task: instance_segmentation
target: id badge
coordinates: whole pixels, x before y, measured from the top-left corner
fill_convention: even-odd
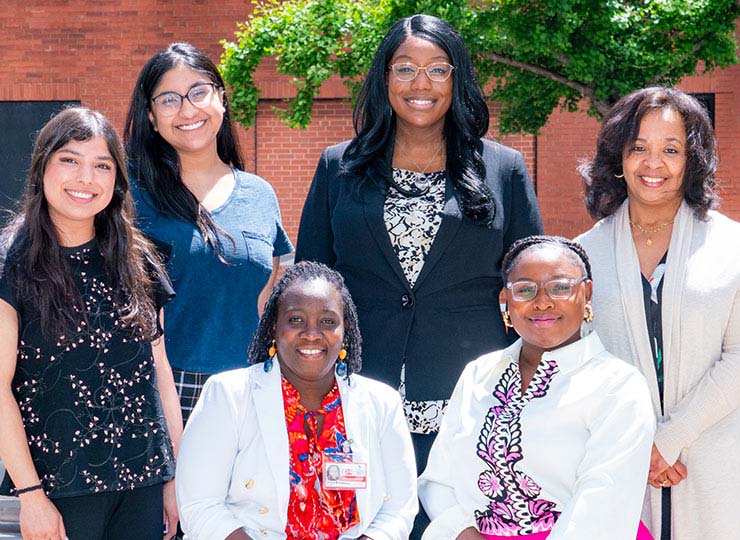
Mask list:
[[[340,490],[348,490],[365,489],[367,485],[367,464],[354,462],[351,453],[333,453],[329,454],[324,452],[322,458],[322,466],[323,486],[325,489]]]

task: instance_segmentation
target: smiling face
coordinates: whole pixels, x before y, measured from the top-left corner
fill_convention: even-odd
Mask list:
[[[173,116],[166,116],[159,111],[156,104],[149,104],[152,108],[148,115],[153,128],[179,153],[217,152],[217,136],[222,124],[225,110],[223,102],[223,92],[219,89],[211,95],[210,102],[201,108],[193,106],[189,99],[183,99],[181,109]],[[205,74],[178,64],[163,75],[155,88],[151,97],[156,97],[167,92],[174,92],[184,96],[196,85],[213,82]]]
[[[341,348],[345,326],[341,296],[335,287],[322,278],[315,278],[307,281],[296,281],[284,291],[278,303],[277,316],[274,334],[281,367],[284,377],[300,392],[318,389],[326,394],[334,381],[334,366]]]
[[[592,285],[589,280],[574,285],[572,294],[568,299],[554,300],[547,294],[541,284],[559,278],[578,279],[584,276],[584,269],[575,259],[576,255],[564,247],[553,245],[543,245],[528,248],[519,255],[508,277],[508,281],[529,280],[536,282],[539,286],[535,298],[529,301],[514,301],[510,290],[504,288],[499,295],[500,302],[507,304],[513,326],[523,341],[522,354],[530,358],[540,358],[543,352],[569,344],[578,340],[580,336],[580,328],[584,318],[585,307],[591,297]]]
[[[452,100],[454,74],[444,82],[431,81],[424,70],[420,70],[417,76],[411,81],[401,81],[389,70],[388,75],[388,97],[392,108],[396,115],[399,129],[420,129],[436,128],[441,130],[444,125],[445,116],[450,107]],[[389,64],[410,63],[422,67],[439,62],[450,63],[450,58],[443,50],[431,42],[414,36],[409,36],[396,50]]]
[[[675,209],[683,198],[683,181],[686,164],[686,132],[683,120],[677,112],[669,108],[649,112],[641,119],[637,140],[623,151],[623,172],[631,207],[635,205],[641,210],[647,211],[662,207]]]
[[[94,217],[106,208],[112,199],[116,177],[116,164],[104,137],[98,136],[86,141],[72,140],[51,155],[45,167],[43,179],[44,197],[47,203],[50,218],[56,229],[62,245],[72,246],[81,245],[94,237]]]

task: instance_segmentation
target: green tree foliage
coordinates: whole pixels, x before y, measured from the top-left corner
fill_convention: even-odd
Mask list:
[[[248,126],[253,122],[260,91],[254,83],[254,73],[263,58],[275,56],[278,71],[291,77],[297,93],[279,113],[288,126],[305,127],[310,123],[313,102],[323,81],[337,73],[354,96],[383,35],[397,19],[416,13],[428,13],[447,20],[460,31],[474,59],[480,83],[489,90],[489,97],[500,104],[499,129],[505,133],[522,132],[537,133],[554,109],[576,110],[582,99],[587,100],[589,113],[600,118],[618,98],[634,89],[653,84],[676,84],[683,76],[736,63],[735,21],[740,17],[740,0],[283,0],[261,0],[247,21],[238,25],[235,42],[223,41],[222,72],[232,91],[232,101],[238,121]]]

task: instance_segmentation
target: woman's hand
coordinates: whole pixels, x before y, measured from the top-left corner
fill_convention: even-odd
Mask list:
[[[457,540],[483,540],[483,537],[478,530],[474,527],[468,527],[461,532],[457,537]]]
[[[655,444],[653,444],[652,449],[650,467],[648,478],[648,482],[652,487],[657,488],[669,487],[677,485],[687,477],[687,468],[679,459],[672,467],[668,464],[660,453]]]
[[[67,540],[66,532],[64,526],[62,516],[54,505],[41,489],[19,495],[21,504],[20,511],[20,527],[23,540]]]
[[[179,517],[176,500],[175,491],[175,480],[170,480],[172,481],[165,482],[163,488],[164,526],[165,531],[163,538],[167,540],[176,534]]]

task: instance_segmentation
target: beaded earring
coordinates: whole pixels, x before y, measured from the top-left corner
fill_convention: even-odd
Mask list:
[[[273,357],[277,354],[276,343],[273,338],[271,345],[268,349],[268,357],[265,361],[263,366],[264,372],[268,372],[272,369],[273,363]]]
[[[336,376],[343,377],[347,375],[347,364],[345,360],[347,356],[347,352],[343,343],[341,350],[339,351],[338,358],[339,361],[336,363],[335,370]]]

